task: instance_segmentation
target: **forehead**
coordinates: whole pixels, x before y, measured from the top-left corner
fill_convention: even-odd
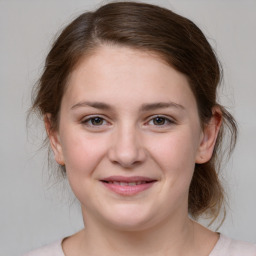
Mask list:
[[[118,101],[118,97],[121,102],[128,101],[132,102],[136,100],[142,103],[149,101],[151,102],[156,100],[165,101],[171,100],[177,103],[185,102],[195,104],[195,99],[191,90],[186,76],[176,70],[169,65],[155,53],[133,49],[127,47],[111,46],[101,46],[90,55],[83,58],[72,72],[68,83],[68,87],[64,97],[72,101],[76,101],[97,97],[98,102],[100,100]]]

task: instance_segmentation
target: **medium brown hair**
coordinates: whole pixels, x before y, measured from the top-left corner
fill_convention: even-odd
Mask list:
[[[32,111],[38,111],[43,116],[49,112],[51,116],[52,129],[57,130],[61,101],[66,88],[69,76],[80,60],[104,44],[125,46],[144,51],[149,51],[155,53],[175,69],[186,75],[197,102],[199,115],[202,125],[206,124],[212,116],[213,107],[218,107],[222,113],[223,121],[211,160],[203,164],[196,164],[194,173],[190,187],[188,205],[189,213],[195,218],[206,212],[213,220],[217,217],[223,204],[224,198],[223,189],[218,177],[221,149],[225,129],[230,131],[231,138],[228,151],[231,152],[235,144],[237,133],[236,123],[231,114],[217,102],[216,92],[221,79],[221,68],[213,50],[201,30],[191,21],[167,9],[145,3],[125,2],[118,2],[104,5],[94,12],[83,13],[65,28],[54,43],[46,59],[44,71],[36,88]]]

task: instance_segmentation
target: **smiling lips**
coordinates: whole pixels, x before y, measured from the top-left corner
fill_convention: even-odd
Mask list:
[[[148,178],[149,177],[135,176],[131,177],[115,176],[111,176],[100,180],[107,188],[116,193],[122,195],[127,196],[131,196],[139,193],[145,190],[150,188],[156,181],[156,180]]]

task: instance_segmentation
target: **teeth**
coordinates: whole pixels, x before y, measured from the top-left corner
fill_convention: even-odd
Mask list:
[[[125,182],[111,181],[107,181],[107,183],[112,184],[123,186],[134,186],[147,183],[146,181],[129,182]]]

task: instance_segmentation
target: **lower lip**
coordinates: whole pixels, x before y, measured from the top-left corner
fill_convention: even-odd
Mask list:
[[[118,194],[126,196],[130,196],[135,195],[148,189],[153,186],[153,184],[156,182],[152,182],[136,185],[132,186],[126,185],[128,186],[124,186],[116,184],[110,183],[102,182],[104,186],[111,190],[112,191]]]

